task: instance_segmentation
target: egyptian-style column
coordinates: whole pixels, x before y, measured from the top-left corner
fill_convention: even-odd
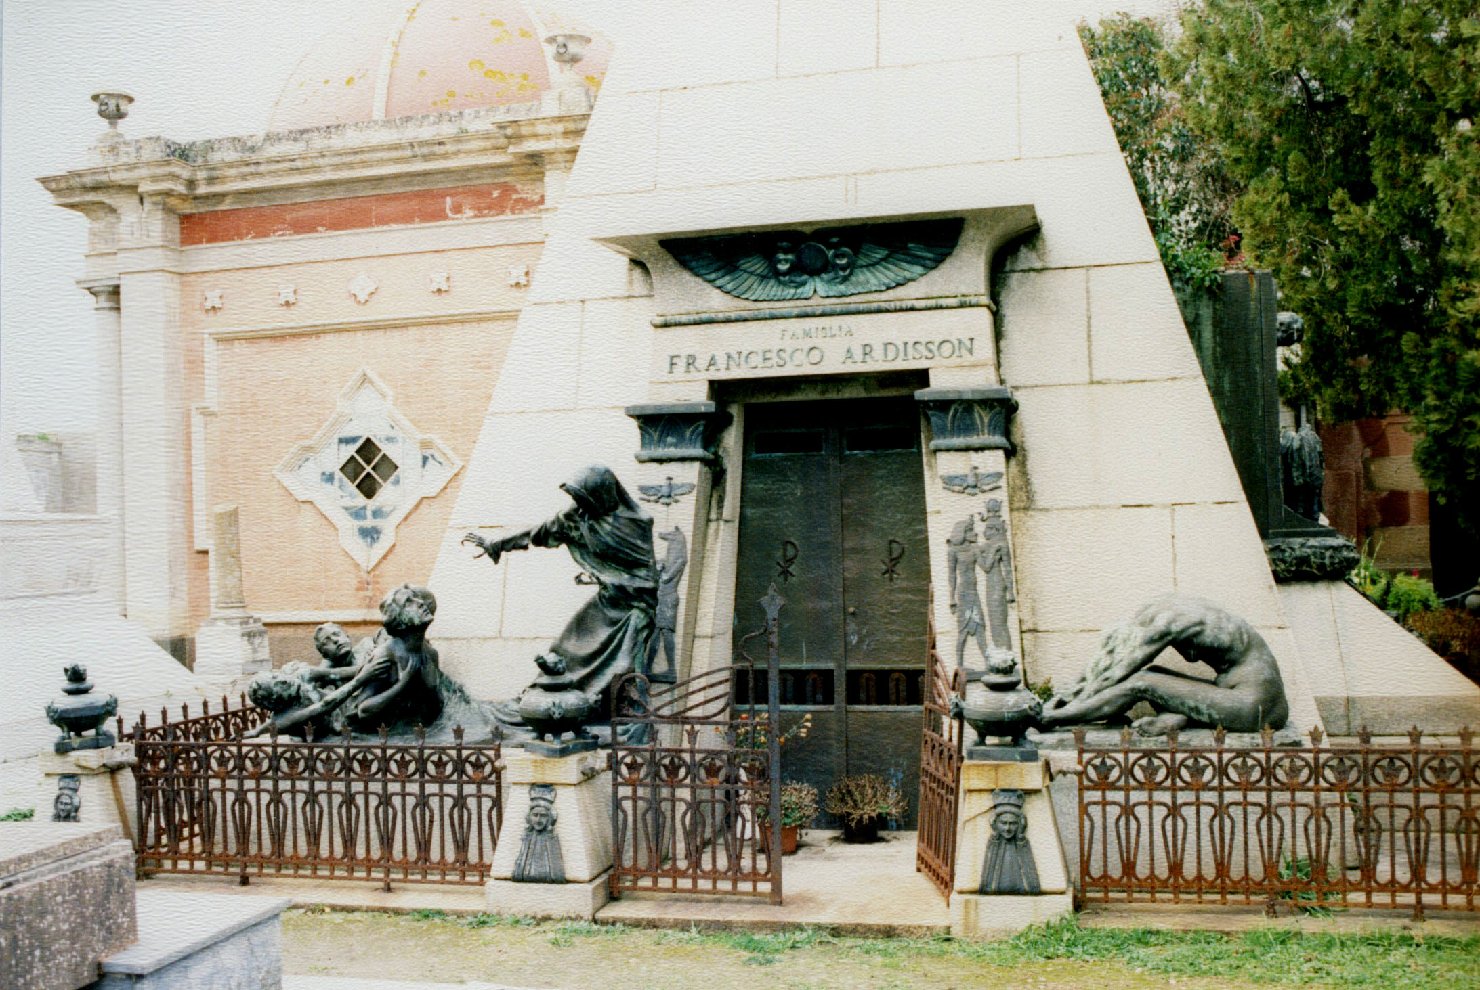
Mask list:
[[[690,674],[692,651],[683,647],[692,639],[695,604],[689,590],[699,588],[697,576],[703,574],[712,474],[718,460],[715,453],[716,440],[730,422],[730,415],[710,400],[632,405],[625,412],[638,423],[640,446],[634,456],[640,466],[638,495],[654,518],[655,555],[659,563],[658,646],[652,665],[652,679],[671,682]]]
[[[1023,687],[1022,643],[1016,605],[1016,580],[1006,480],[1012,446],[1009,422],[1018,405],[1007,386],[992,384],[966,387],[936,386],[915,393],[930,422],[937,477],[926,482],[942,486],[932,500],[944,517],[930,526],[933,541],[947,524],[944,602],[937,591],[937,647],[948,665],[962,667],[969,673],[964,709],[977,745],[968,745],[961,769],[953,891],[949,899],[952,933],[960,938],[1002,935],[1073,913],[1067,868],[1048,787],[1052,778],[1047,764],[1022,737],[1026,712],[1036,711],[1038,700]]]
[[[120,330],[121,326],[120,283],[116,276],[97,279],[82,279],[78,284],[94,298],[94,333],[100,388],[98,405],[96,479],[97,514],[103,519],[106,530],[106,555],[99,568],[99,589],[116,604],[120,613],[125,610],[126,594],[123,563],[125,522],[123,516],[124,471],[122,425]]]
[[[1017,585],[1007,484],[1007,458],[1013,449],[1009,436],[1011,417],[1017,406],[1008,387],[997,384],[964,387],[931,387],[915,393],[930,423],[935,478],[927,477],[928,499],[933,509],[930,530],[932,559],[939,560],[944,549],[944,566],[937,569],[935,612],[937,649],[948,666],[983,671],[993,653],[1023,656],[1016,601]]]
[[[236,505],[216,506],[213,512],[213,541],[210,553],[212,598],[212,615],[197,632],[195,673],[202,677],[225,683],[272,668],[266,631],[261,619],[247,611],[243,589],[239,531],[239,513]]]

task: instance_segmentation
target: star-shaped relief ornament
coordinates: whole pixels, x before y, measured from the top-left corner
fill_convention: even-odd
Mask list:
[[[378,283],[366,273],[360,273],[348,284],[348,290],[358,304],[364,305],[378,289]]]

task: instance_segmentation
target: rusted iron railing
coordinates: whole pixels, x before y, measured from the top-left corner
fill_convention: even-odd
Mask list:
[[[183,705],[180,719],[149,725],[142,715],[128,738],[135,744],[138,813],[137,860],[140,873],[230,874],[246,884],[253,875],[323,879],[413,883],[481,884],[489,874],[501,822],[499,743],[465,744],[458,728],[451,743],[429,743],[420,731],[413,741],[345,738],[305,741],[277,735],[244,740],[241,735],[262,722],[265,713],[243,701],[233,709],[224,701],[215,713],[207,705],[194,719]]]
[[[652,684],[642,674],[628,674],[616,684],[612,736],[614,866],[608,883],[613,897],[631,891],[768,897],[775,905],[782,902],[781,830],[764,824],[780,821],[780,752],[778,618],[782,600],[773,585],[765,600],[767,625],[741,642],[765,633],[768,659],[760,666],[742,652],[738,663],[699,674],[671,686]]]
[[[1076,732],[1079,761],[1079,883],[1086,900],[1167,901],[1174,903],[1263,904],[1270,914],[1282,904],[1297,908],[1408,908],[1421,920],[1426,908],[1476,911],[1480,865],[1480,774],[1470,729],[1460,731],[1456,742],[1425,742],[1419,729],[1410,730],[1407,744],[1375,744],[1365,728],[1354,743],[1327,743],[1317,728],[1308,747],[1275,746],[1268,730],[1253,747],[1226,745],[1224,733],[1213,733],[1213,746],[1181,747],[1175,734],[1153,746],[1138,745],[1126,729],[1118,747],[1088,747],[1082,730]]]
[[[916,869],[926,876],[948,900],[954,884],[954,875],[961,768],[963,761],[963,721],[952,715],[950,701],[964,695],[964,673],[960,670],[948,670],[933,647],[929,653],[924,703],[924,722],[922,739]]]

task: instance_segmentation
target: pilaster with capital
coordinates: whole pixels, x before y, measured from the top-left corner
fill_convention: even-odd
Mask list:
[[[100,567],[100,590],[123,611],[127,602],[124,575],[124,464],[122,442],[121,330],[120,283],[115,276],[80,280],[78,284],[92,295],[94,302],[94,331],[99,383],[99,400],[97,434],[97,512],[106,522],[106,556]]]

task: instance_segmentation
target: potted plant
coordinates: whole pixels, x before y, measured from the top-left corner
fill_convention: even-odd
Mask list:
[[[781,852],[784,856],[797,852],[800,831],[811,826],[818,813],[817,792],[813,786],[799,781],[784,781],[780,789]],[[761,823],[763,841],[769,846],[770,839],[769,808],[761,805],[757,810],[757,818]]]
[[[842,819],[844,841],[860,843],[877,841],[880,826],[886,818],[899,818],[905,813],[906,803],[898,788],[874,774],[846,775],[837,780],[827,792],[824,805],[828,812]]]

